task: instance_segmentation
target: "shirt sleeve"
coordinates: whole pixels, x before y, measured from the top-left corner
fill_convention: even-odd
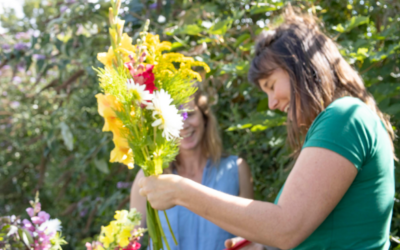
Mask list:
[[[365,162],[368,158],[374,137],[373,126],[371,126],[375,118],[373,113],[366,105],[342,103],[342,105],[334,105],[333,107],[329,107],[319,115],[310,128],[307,135],[303,148],[312,147],[316,147],[325,148],[335,152],[341,155],[353,163],[356,168],[360,171]]]

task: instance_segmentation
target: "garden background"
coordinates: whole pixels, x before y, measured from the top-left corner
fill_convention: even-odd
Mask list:
[[[63,249],[85,249],[84,243],[100,232],[100,227],[112,219],[115,210],[128,209],[130,187],[138,168],[129,171],[125,165],[109,163],[109,155],[113,145],[111,133],[102,133],[103,118],[98,115],[95,94],[100,92],[93,67],[103,66],[96,59],[97,53],[106,51],[110,42],[108,36],[108,10],[110,2],[102,0],[25,0],[23,17],[16,17],[14,10],[6,10],[0,16],[1,26],[7,31],[0,35],[0,216],[15,214],[26,218],[25,209],[39,189],[42,208],[62,221],[63,233],[69,243]],[[126,20],[125,31],[135,38],[147,18],[151,20],[150,30],[160,35],[161,40],[172,41],[174,50],[208,63],[212,70],[204,78],[201,88],[209,94],[219,121],[225,150],[231,154],[237,154],[246,159],[252,170],[256,199],[273,201],[292,165],[288,149],[285,145],[286,129],[284,125],[286,118],[282,112],[268,110],[268,97],[247,82],[247,70],[254,51],[253,47],[256,36],[274,22],[279,22],[279,15],[287,1],[277,0],[218,0],[200,1],[178,0],[125,0],[122,4],[122,18]],[[294,5],[321,18],[325,30],[337,43],[343,56],[359,71],[382,111],[390,115],[395,132],[400,124],[400,2],[396,0],[311,0],[307,1],[289,1]],[[396,197],[391,231],[393,248],[397,246],[400,224],[399,182],[400,172],[396,167]],[[396,152],[399,157],[399,141],[395,140]]]

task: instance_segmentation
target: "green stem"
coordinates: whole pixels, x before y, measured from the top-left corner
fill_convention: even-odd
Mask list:
[[[171,226],[166,212],[165,210],[163,211],[168,225],[169,229],[174,241],[175,245],[178,245],[178,243],[176,239]]]
[[[164,239],[167,249],[170,250],[170,247],[167,240],[163,230],[162,227],[161,222],[159,218],[158,212],[159,211],[155,210],[155,215],[159,229],[163,239]]]

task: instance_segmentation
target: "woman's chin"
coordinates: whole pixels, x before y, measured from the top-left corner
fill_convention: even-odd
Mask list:
[[[180,148],[184,150],[191,150],[195,149],[198,145],[199,144],[197,140],[191,136],[192,137],[185,138],[182,140],[181,140],[180,144]]]

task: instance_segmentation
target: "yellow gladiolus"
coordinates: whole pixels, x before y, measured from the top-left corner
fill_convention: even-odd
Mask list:
[[[129,56],[129,54],[133,54],[135,52],[135,48],[132,44],[132,38],[130,38],[126,33],[122,34],[122,35],[120,43],[116,45],[116,52],[120,52],[124,54],[124,62],[126,62],[130,61]],[[97,59],[107,67],[105,68],[111,68],[113,64],[115,58],[115,54],[111,45],[108,51],[108,52],[97,53]],[[121,30],[118,31],[122,31],[123,27],[124,21],[120,20],[117,20],[117,28]],[[111,34],[110,34],[113,38],[116,43],[116,31],[112,29],[110,29]]]
[[[97,55],[97,59],[107,67],[110,68],[112,67],[114,57],[114,53],[112,48],[111,45],[108,51],[109,52],[105,52],[99,53]]]

